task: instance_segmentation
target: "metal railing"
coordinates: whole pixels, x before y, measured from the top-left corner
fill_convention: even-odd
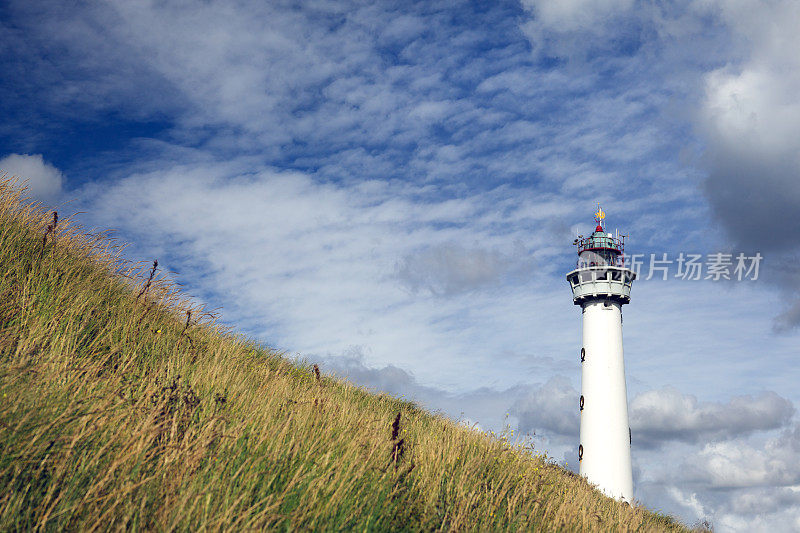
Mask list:
[[[578,248],[579,255],[582,251],[604,250],[612,250],[624,255],[625,235],[620,239],[605,233],[599,234],[596,232],[588,237],[578,236],[574,243]]]

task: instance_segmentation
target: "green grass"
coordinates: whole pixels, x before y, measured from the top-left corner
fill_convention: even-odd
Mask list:
[[[257,529],[440,530],[622,530],[626,531],[685,530],[675,519],[604,497],[585,481],[525,447],[470,430],[403,400],[370,393],[349,383],[324,375],[318,378],[311,366],[291,363],[278,353],[222,329],[156,275],[145,291],[151,265],[126,265],[108,239],[86,235],[66,220],[53,225],[53,215],[19,199],[21,194],[7,182],[0,184],[0,488],[0,530],[120,529],[181,530]],[[399,427],[392,429],[399,412]]]

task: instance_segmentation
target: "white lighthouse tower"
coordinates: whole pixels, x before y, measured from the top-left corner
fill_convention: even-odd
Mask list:
[[[630,301],[631,284],[637,275],[625,266],[624,239],[606,232],[603,226],[605,214],[600,207],[594,217],[597,224],[594,232],[588,237],[579,236],[574,243],[578,248],[578,268],[568,273],[566,277],[572,288],[574,304],[581,306],[583,319],[582,347],[580,353],[582,371],[580,405],[580,441],[578,451],[581,474],[609,496],[629,502],[633,502],[633,486],[630,448],[631,435],[629,426],[622,340],[622,305]]]

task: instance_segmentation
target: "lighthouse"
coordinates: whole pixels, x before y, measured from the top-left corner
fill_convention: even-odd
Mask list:
[[[566,275],[572,290],[574,304],[581,307],[582,315],[582,345],[580,351],[581,370],[580,423],[580,438],[578,454],[581,475],[609,496],[632,503],[633,491],[631,456],[631,435],[629,425],[622,339],[622,306],[630,301],[631,284],[637,275],[625,265],[624,237],[606,232],[604,225],[605,213],[598,207],[595,231],[588,237],[579,236],[574,242],[578,255],[577,268]]]

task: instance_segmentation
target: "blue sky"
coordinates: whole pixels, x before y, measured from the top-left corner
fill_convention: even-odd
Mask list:
[[[132,260],[157,260],[189,292],[241,332],[368,386],[417,399],[426,406],[495,430],[505,423],[536,435],[538,446],[575,467],[581,319],[563,275],[574,266],[573,237],[591,230],[597,202],[608,212],[608,226],[629,233],[628,250],[635,253],[763,253],[759,280],[737,282],[637,280],[625,314],[624,331],[637,496],[645,505],[675,513],[689,522],[708,517],[721,531],[800,529],[800,427],[795,413],[800,312],[800,180],[800,59],[795,55],[800,8],[791,0],[757,1],[518,0],[503,2],[155,2],[143,1],[65,6],[58,2],[7,2],[0,6],[0,170],[26,178],[33,197],[77,217],[87,228],[114,228]]]

